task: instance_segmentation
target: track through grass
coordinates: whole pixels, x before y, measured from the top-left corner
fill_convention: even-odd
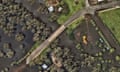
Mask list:
[[[99,15],[102,19],[104,23],[109,27],[107,28],[111,28],[110,29],[115,36],[119,42],[120,44],[120,9],[117,9],[113,10],[101,13]]]

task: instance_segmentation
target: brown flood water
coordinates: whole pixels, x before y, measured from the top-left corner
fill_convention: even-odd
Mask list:
[[[24,70],[28,65],[25,63],[23,63],[18,66],[13,68],[10,72],[23,72]]]

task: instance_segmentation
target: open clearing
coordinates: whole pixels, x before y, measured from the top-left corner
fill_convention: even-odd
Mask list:
[[[101,13],[99,15],[102,19],[104,23],[108,26],[115,36],[120,43],[120,9],[116,9],[114,10],[113,10]]]

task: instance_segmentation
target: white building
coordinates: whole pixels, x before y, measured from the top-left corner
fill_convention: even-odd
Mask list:
[[[105,0],[103,0],[98,0],[98,2],[101,2]]]
[[[42,67],[43,69],[47,69],[48,67],[48,65],[47,64],[43,64]]]
[[[50,12],[53,12],[54,11],[54,7],[53,6],[49,6],[51,7],[48,7],[48,11]]]

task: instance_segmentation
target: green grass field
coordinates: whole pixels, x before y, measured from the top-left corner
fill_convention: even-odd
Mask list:
[[[116,9],[114,10],[113,10],[101,13],[99,15],[102,19],[104,23],[108,26],[115,36],[119,42],[120,44],[120,9]]]
[[[67,14],[63,14],[59,17],[57,21],[59,24],[63,24],[67,19],[69,19],[70,16],[74,14],[78,11],[84,7],[85,3],[85,1],[83,0],[78,0],[79,2],[80,3],[76,5],[74,1],[75,0],[68,1],[70,0],[62,0],[68,5],[69,9],[69,13],[66,15]],[[81,18],[79,18],[76,20],[68,27],[67,32],[67,33],[70,37],[71,39],[73,35],[72,36],[72,31],[78,26],[83,18],[79,17]]]
[[[71,0],[63,0],[68,6],[70,11],[67,15],[63,14],[60,16],[58,20],[57,20],[59,24],[63,24],[68,18],[79,10],[83,8],[84,2],[84,0],[79,0],[79,4],[77,5],[75,5],[74,0],[69,1]],[[72,24],[67,30],[68,35],[70,35],[72,32],[75,27],[76,29],[76,26],[80,23],[83,18],[77,18],[79,19],[75,20]],[[38,58],[40,58],[36,60],[41,60],[44,56],[46,54],[46,50],[47,51],[50,49],[46,48],[41,54]],[[41,43],[38,42],[36,43],[35,44],[32,48],[31,51],[32,51]]]
[[[75,0],[62,0],[68,5],[70,12],[66,15],[64,14],[60,16],[58,20],[57,20],[59,24],[63,24],[69,17],[78,11],[83,8],[84,4],[84,0],[78,0],[79,2],[80,3],[76,5],[74,1]]]
[[[71,39],[75,38],[73,36],[73,32],[76,27],[79,26],[79,25],[82,21],[83,19],[84,21],[83,17],[81,17],[77,19],[67,28],[67,33]]]

